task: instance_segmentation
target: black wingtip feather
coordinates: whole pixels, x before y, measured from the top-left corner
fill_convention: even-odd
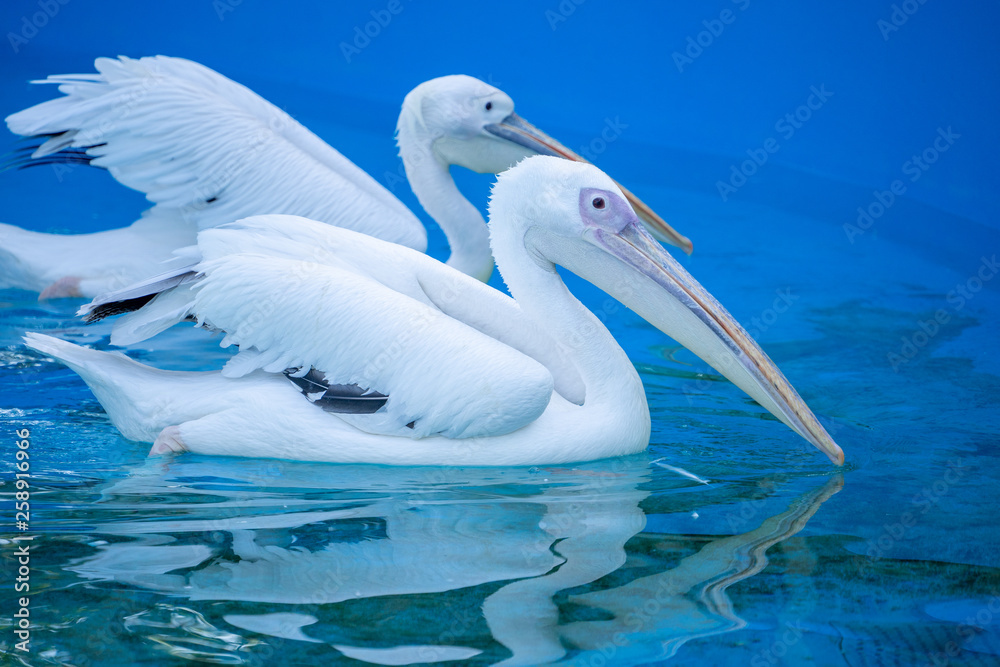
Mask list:
[[[91,149],[106,146],[106,142],[85,146],[69,146],[59,151],[36,158],[30,156],[49,139],[63,133],[51,133],[24,137],[20,140],[33,142],[18,147],[5,155],[0,171],[5,171],[13,169],[22,170],[30,167],[58,164],[87,165],[102,168],[92,164],[93,157],[87,152]]]
[[[382,408],[388,400],[388,396],[356,385],[329,384],[323,372],[312,369],[303,376],[295,376],[302,369],[287,369],[285,374],[313,404],[327,412],[343,414],[372,414]],[[317,393],[321,396],[314,397]]]
[[[144,306],[158,295],[154,293],[129,299],[102,304],[97,306],[83,316],[84,322],[88,324],[100,321],[109,317],[124,313],[136,311]]]

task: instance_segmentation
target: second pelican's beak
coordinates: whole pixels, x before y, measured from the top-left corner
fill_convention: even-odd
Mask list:
[[[608,209],[610,226],[597,220],[584,228],[583,242],[567,243],[552,235],[530,230],[525,238],[545,257],[597,286],[633,310],[644,319],[694,353],[731,381],[784,423],[824,453],[837,465],[843,465],[844,454],[781,372],[738,322],[681,266],[645,231],[624,201],[608,191],[588,190],[581,193],[581,210],[593,201]]]
[[[513,112],[499,123],[491,124],[485,127],[486,131],[495,136],[506,140],[539,154],[564,158],[578,162],[589,163],[586,159],[569,149],[553,138]],[[626,188],[616,181],[617,185],[639,217],[653,236],[660,241],[674,245],[690,255],[693,250],[693,244],[688,238],[678,232],[658,215],[648,206]]]

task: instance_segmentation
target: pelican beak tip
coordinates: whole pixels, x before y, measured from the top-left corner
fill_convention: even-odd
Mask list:
[[[843,451],[840,447],[835,445],[836,449],[830,456],[831,460],[835,465],[839,466],[843,466],[845,463],[845,456]]]

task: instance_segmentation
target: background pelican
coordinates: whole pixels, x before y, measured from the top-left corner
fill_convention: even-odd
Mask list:
[[[509,465],[577,461],[638,452],[648,444],[651,423],[642,384],[631,362],[597,318],[569,293],[555,269],[557,263],[602,288],[705,360],[839,465],[844,455],[773,363],[721,306],[649,236],[613,181],[593,166],[542,156],[527,159],[498,180],[491,199],[491,244],[501,272],[516,301],[424,255],[355,232],[284,216],[261,216],[199,234],[201,261],[189,268],[96,301],[83,309],[91,319],[140,308],[117,323],[112,342],[138,341],[187,318],[228,333],[221,344],[239,344],[240,350],[221,373],[170,373],[38,335],[27,336],[29,346],[59,358],[85,378],[119,429],[129,438],[154,442],[153,453],[169,450],[313,460],[414,464]]]
[[[197,63],[158,55],[137,60],[100,58],[94,62],[99,74],[55,75],[40,82],[58,84],[64,95],[7,117],[12,132],[42,140],[13,162],[17,167],[68,161],[104,167],[122,184],[144,193],[155,205],[128,228],[71,236],[33,232],[0,224],[0,287],[17,287],[41,292],[41,297],[93,296],[160,272],[174,249],[194,243],[197,231],[252,215],[270,213],[294,214],[362,232],[425,252],[427,234],[418,219],[383,186],[281,110],[243,86]],[[541,153],[583,160],[515,114],[513,101],[503,92],[470,76],[452,75],[424,82],[405,97],[398,125],[398,144],[407,175],[419,201],[443,229],[451,248],[450,266],[486,281],[494,268],[485,223],[479,212],[458,190],[447,168],[456,164],[480,172],[498,173],[525,156]],[[634,206],[661,239],[690,250],[691,244],[629,193]]]

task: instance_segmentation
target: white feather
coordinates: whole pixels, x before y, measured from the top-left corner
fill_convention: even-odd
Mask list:
[[[197,282],[162,294],[145,307],[116,323],[113,340],[117,344],[139,340],[191,315],[227,332],[222,345],[238,345],[242,351],[228,363],[223,375],[236,378],[259,369],[274,373],[293,367],[312,367],[323,372],[332,383],[355,384],[390,396],[382,416],[361,421],[369,429],[422,437],[438,433],[451,437],[470,437],[510,432],[535,419],[547,406],[553,387],[552,373],[528,355],[440,311],[420,289],[420,277],[431,278],[442,266],[418,252],[345,230],[285,216],[263,216],[202,233],[198,240],[205,260],[195,269],[205,276]],[[508,311],[517,312],[516,303],[475,280],[461,276],[462,281],[492,302],[503,300]],[[293,259],[300,252],[310,260]],[[400,271],[399,266],[412,266],[412,271]],[[301,239],[290,238],[297,229]]]
[[[156,297],[142,309],[123,315],[115,324],[112,334],[112,343],[121,346],[129,345],[152,337],[172,326],[185,320],[191,313],[192,289],[189,285],[162,293]]]
[[[68,147],[87,148],[95,166],[106,167],[119,182],[144,193],[154,205],[131,227],[92,234],[72,235],[43,234],[0,224],[0,286],[42,291],[67,276],[73,280],[79,295],[93,297],[161,272],[174,249],[194,244],[197,231],[259,213],[290,213],[357,230],[424,251],[427,235],[421,223],[405,206],[376,181],[280,109],[243,86],[199,64],[179,58],[158,56],[135,60],[98,58],[96,75],[56,75],[37,83],[57,83],[62,96],[16,113],[5,119],[12,132],[24,135],[55,134],[38,148],[32,157],[42,157]]]
[[[62,133],[73,147],[88,148],[94,165],[105,167],[122,183],[145,194],[158,208],[192,221],[202,229],[261,212],[291,213],[358,230],[421,250],[426,247],[426,234],[418,219],[381,185],[290,116],[249,89],[197,63],[179,58],[156,56],[136,60],[100,58],[94,63],[101,77],[85,80],[73,74],[74,83],[60,86],[64,95],[7,117],[10,130],[23,135]],[[67,77],[50,77],[54,81],[64,81]]]

